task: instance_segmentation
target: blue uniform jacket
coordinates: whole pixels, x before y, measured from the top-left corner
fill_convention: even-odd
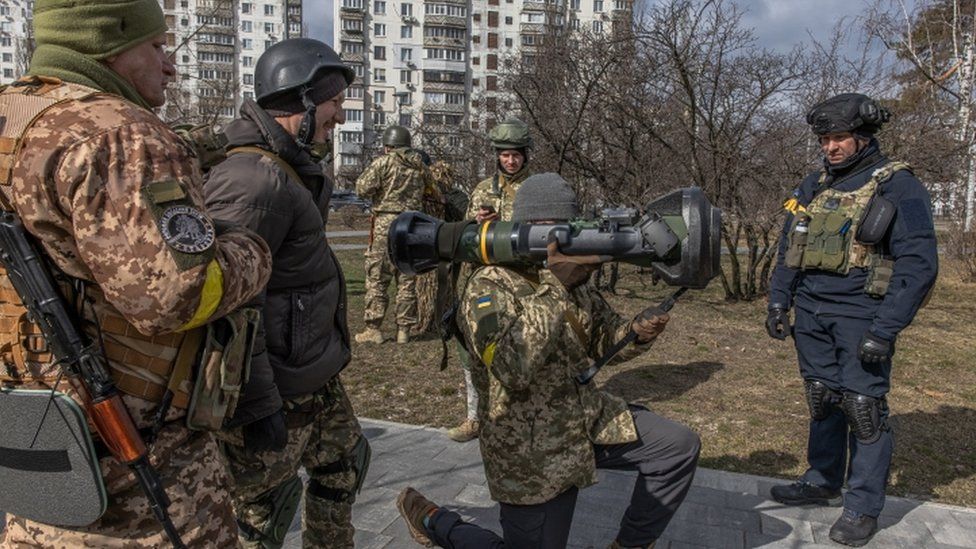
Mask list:
[[[901,330],[910,324],[927,294],[935,283],[938,270],[937,245],[931,213],[930,196],[919,180],[909,171],[901,170],[880,187],[880,194],[896,205],[896,213],[882,247],[894,260],[894,271],[889,288],[883,299],[869,296],[864,290],[868,269],[854,268],[846,275],[815,270],[802,271],[785,267],[784,261],[793,214],[788,214],[782,231],[776,263],[771,282],[769,308],[794,306],[810,313],[873,319],[870,330],[874,335],[892,341]],[[874,171],[888,160],[879,155],[876,161],[858,165],[829,183],[830,187],[842,191],[853,191],[866,184]],[[807,175],[794,194],[800,204],[807,206],[816,195],[820,171]]]

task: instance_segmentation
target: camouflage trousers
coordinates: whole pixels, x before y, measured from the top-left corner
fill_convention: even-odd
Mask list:
[[[150,453],[150,459],[171,502],[169,514],[183,542],[189,547],[232,547],[236,544],[237,532],[228,486],[230,482],[225,463],[213,433],[190,431],[180,421],[169,424],[161,431]],[[106,512],[98,521],[84,528],[61,528],[7,515],[6,534],[0,534],[0,547],[9,548],[38,547],[61,549],[86,547],[139,549],[150,547],[172,547],[149,507],[148,501],[128,467],[111,458],[102,458],[100,462],[109,502]]]
[[[332,380],[320,394],[285,403],[287,407],[308,404],[309,399],[317,399],[322,406],[307,425],[289,428],[287,447],[280,452],[268,451],[254,453],[244,449],[239,428],[224,434],[224,448],[235,484],[232,493],[238,521],[258,532],[266,531],[273,509],[273,494],[276,489],[296,476],[303,465],[310,478],[305,490],[302,522],[304,548],[330,548],[353,547],[354,528],[351,519],[358,473],[351,467],[338,467],[334,464],[349,464],[354,450],[362,435],[361,428],[338,376]],[[262,548],[261,542],[248,540],[242,533],[241,542],[245,548]]]
[[[399,273],[389,258],[387,253],[388,231],[397,214],[377,214],[373,227],[373,239],[366,253],[365,266],[365,302],[364,321],[368,327],[379,328],[385,316],[389,301],[388,288],[391,282],[395,280],[396,286],[396,325],[401,328],[410,329],[418,323],[418,315],[416,285],[416,277],[408,276]]]

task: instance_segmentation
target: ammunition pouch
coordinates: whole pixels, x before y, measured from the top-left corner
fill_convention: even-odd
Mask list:
[[[258,309],[244,308],[207,324],[204,344],[199,363],[192,396],[187,411],[186,424],[190,429],[216,431],[221,429],[225,420],[233,416],[243,386],[248,379],[252,350],[260,318]]]
[[[0,422],[3,426],[3,436],[0,445],[0,478],[4,479],[0,494],[0,509],[11,514],[43,523],[66,527],[83,527],[95,522],[105,511],[108,502],[100,467],[84,412],[74,400],[61,392],[0,388]]]
[[[830,212],[825,214],[813,215],[810,220],[808,239],[801,266],[805,269],[817,269],[834,272],[846,272],[849,245],[852,237],[850,233],[851,218],[840,212]]]
[[[784,260],[785,265],[790,268],[797,269],[801,268],[803,264],[804,253],[806,249],[809,236],[809,224],[810,218],[805,213],[799,212],[795,214],[788,236],[789,240],[786,254]]]
[[[887,233],[895,214],[896,209],[894,204],[888,199],[876,194],[872,198],[859,221],[856,236],[856,241],[862,244],[874,246],[880,244]]]
[[[886,398],[876,398],[852,392],[844,392],[841,403],[841,407],[846,416],[851,432],[858,441],[864,444],[871,444],[879,440],[881,433],[888,430],[886,418],[888,413]]]
[[[871,259],[871,263],[868,269],[868,274],[865,286],[865,293],[873,297],[882,298],[886,295],[891,279],[893,275],[894,261],[879,255],[874,255]]]
[[[301,478],[296,475],[278,486],[270,494],[272,509],[267,521],[265,530],[259,531],[249,524],[238,520],[241,532],[248,541],[259,541],[264,549],[277,549],[283,546],[286,535],[297,512],[303,491],[303,484]]]

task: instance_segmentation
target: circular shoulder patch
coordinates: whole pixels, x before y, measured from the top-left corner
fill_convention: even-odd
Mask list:
[[[171,247],[180,252],[193,254],[206,251],[215,243],[215,230],[212,222],[197,210],[189,206],[181,205],[167,208],[163,213],[159,221],[160,231],[166,243]]]

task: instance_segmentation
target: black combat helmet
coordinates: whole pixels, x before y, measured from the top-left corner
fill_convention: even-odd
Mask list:
[[[411,143],[411,135],[408,129],[402,126],[396,125],[391,125],[385,129],[382,138],[382,145],[394,148],[409,147]]]
[[[273,45],[262,54],[256,63],[254,78],[255,98],[259,105],[264,106],[272,99],[293,90],[300,91],[301,87],[311,85],[324,71],[339,70],[345,76],[347,85],[352,83],[355,77],[355,71],[343,63],[339,56],[332,48],[320,41],[308,38],[295,38],[282,41]]]
[[[337,53],[329,46],[317,40],[306,38],[293,38],[274,44],[261,55],[255,66],[255,97],[258,104],[274,115],[305,113],[295,140],[304,147],[310,147],[315,131],[315,117],[316,105],[341,93],[355,78],[355,71],[344,64]]]
[[[845,93],[830,98],[812,107],[807,114],[806,120],[815,134],[821,136],[829,134],[847,132],[871,135],[878,131],[890,118],[891,114],[888,110],[866,95],[854,93]]]

